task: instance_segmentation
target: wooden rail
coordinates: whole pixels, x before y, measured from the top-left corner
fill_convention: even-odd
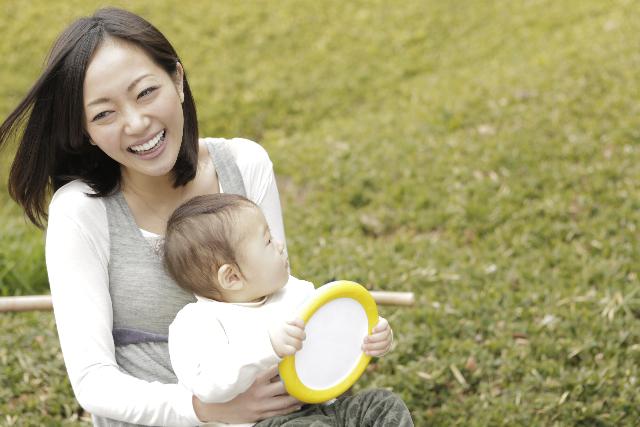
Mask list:
[[[52,310],[51,295],[32,295],[30,296],[25,296],[3,297],[0,298],[0,312],[20,312],[25,311],[48,310]]]
[[[378,305],[403,306],[413,306],[415,302],[415,298],[413,292],[403,292],[381,291],[369,291]]]
[[[0,313],[5,312],[43,311],[47,311],[52,309],[51,295],[32,295],[29,296],[0,297]],[[415,301],[414,294],[410,292],[370,291],[377,304],[381,305],[396,306],[413,306]]]

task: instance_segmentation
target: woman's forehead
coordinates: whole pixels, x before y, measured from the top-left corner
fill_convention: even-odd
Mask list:
[[[143,49],[133,44],[119,40],[107,39],[99,46],[89,64],[85,75],[84,88],[85,97],[102,96],[101,90],[128,90],[130,84],[140,77],[147,74],[153,77],[161,78],[165,71],[156,64]]]

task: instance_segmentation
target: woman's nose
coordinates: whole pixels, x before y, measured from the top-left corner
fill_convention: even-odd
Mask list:
[[[125,117],[125,131],[127,134],[134,135],[142,133],[148,126],[148,118],[141,112],[136,108],[130,108],[124,111]]]

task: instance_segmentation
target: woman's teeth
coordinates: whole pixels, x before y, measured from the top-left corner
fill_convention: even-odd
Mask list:
[[[129,147],[129,150],[135,153],[141,153],[152,150],[157,147],[160,142],[164,141],[165,134],[165,130],[160,131],[154,138],[147,142],[143,144]]]

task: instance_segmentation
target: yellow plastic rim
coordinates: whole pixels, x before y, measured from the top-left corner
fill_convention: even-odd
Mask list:
[[[312,389],[302,383],[295,368],[295,355],[285,357],[280,363],[279,368],[280,376],[284,383],[287,391],[290,395],[306,403],[318,403],[327,401],[340,395],[353,385],[365,370],[372,357],[362,352],[359,360],[355,368],[339,383],[329,388],[323,389]],[[365,311],[368,321],[368,331],[369,335],[378,322],[378,311],[375,301],[369,292],[361,285],[355,282],[340,280],[324,285],[316,290],[317,295],[303,307],[298,315],[306,324],[318,309],[325,304],[337,298],[350,298],[357,301]]]

